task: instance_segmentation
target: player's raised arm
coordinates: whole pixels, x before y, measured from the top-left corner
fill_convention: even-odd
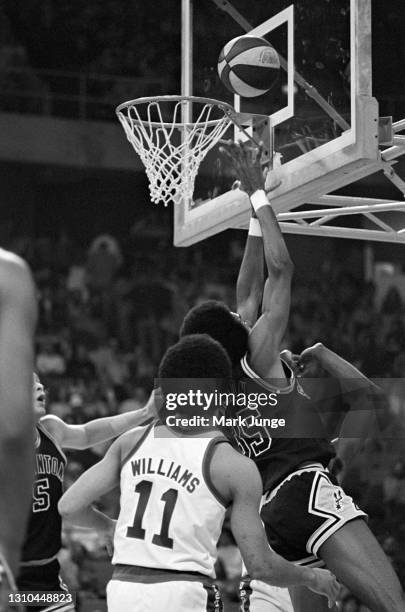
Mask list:
[[[263,240],[260,223],[255,212],[252,207],[252,215],[250,220],[248,234],[243,257],[237,281],[236,293],[237,311],[243,321],[251,327],[255,324],[262,304],[264,281],[265,283],[264,268]],[[231,162],[238,176],[239,188],[249,194],[257,189],[264,189],[264,179],[262,169],[259,160],[260,153],[258,149],[247,152],[231,141],[225,146],[220,148],[221,153]],[[270,188],[275,190],[281,182],[276,179]],[[247,161],[247,154],[251,159]]]
[[[366,376],[352,364],[336,353],[319,342],[314,345],[304,350],[298,358],[297,364],[302,374],[304,375],[313,362],[317,362],[332,376],[340,381],[344,393],[354,393],[359,392],[361,395],[364,391],[368,392],[370,399],[377,402],[386,402],[385,394],[382,389]]]
[[[298,369],[304,376],[314,363],[319,365],[335,379],[339,381],[345,402],[349,409],[345,419],[346,433],[352,432],[352,437],[365,437],[375,434],[379,426],[384,428],[384,421],[387,414],[388,402],[384,391],[376,384],[361,372],[352,364],[333,351],[329,349],[320,342],[303,351],[298,358]]]
[[[380,387],[358,370],[355,366],[321,343],[317,343],[305,349],[297,359],[297,366],[303,377],[319,365],[331,375],[334,379],[338,380],[343,393],[343,398],[348,409],[344,414],[339,425],[338,438],[336,446],[339,457],[343,462],[344,469],[346,469],[353,457],[361,450],[367,438],[377,437],[386,426],[388,402],[385,393]]]
[[[211,464],[211,477],[215,487],[221,491],[222,495],[232,503],[231,516],[231,527],[250,577],[270,584],[284,587],[296,585],[306,586],[310,589],[327,597],[331,606],[335,603],[339,588],[337,581],[328,570],[319,570],[297,566],[285,560],[270,549],[259,515],[259,505],[262,492],[262,482],[257,468],[252,461],[241,455],[228,445],[223,444],[217,446]]]
[[[74,425],[68,424],[53,415],[49,415],[42,418],[41,422],[62,447],[82,450],[116,437],[131,429],[148,423],[156,417],[155,395],[153,391],[147,403],[143,408],[120,415],[95,419],[85,424],[79,425]]]
[[[262,314],[251,332],[249,342],[250,364],[258,375],[263,378],[270,377],[284,378],[284,374],[279,357],[280,346],[289,318],[291,281],[293,272],[293,265],[290,257],[274,212],[266,193],[270,193],[280,185],[276,172],[269,171],[265,179],[262,168],[260,157],[260,150],[252,150],[250,143],[240,143],[228,146],[228,155],[231,159],[241,181],[241,187],[249,195],[253,208],[258,220],[263,238],[263,246],[268,279],[265,284],[262,307]]]
[[[258,219],[252,216],[242,261],[237,281],[236,291],[237,311],[243,321],[251,327],[256,323],[263,295],[264,277],[263,252],[263,241],[261,235],[260,225]]]
[[[288,252],[283,236],[274,212],[264,190],[259,189],[250,196],[262,229],[265,259],[268,275],[264,290],[262,309],[262,314],[250,335],[250,362],[256,373],[263,377],[277,377],[284,378],[284,374],[279,357],[280,345],[288,323],[290,310],[291,283],[293,274],[293,264]]]
[[[28,513],[32,497],[33,461],[33,419],[32,396],[33,337],[36,320],[36,306],[34,286],[29,269],[20,258],[0,249],[0,491],[0,574],[7,564],[12,571],[16,571]]]

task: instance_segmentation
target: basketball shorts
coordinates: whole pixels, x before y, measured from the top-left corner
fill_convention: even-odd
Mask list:
[[[272,586],[258,580],[243,580],[240,584],[239,593],[241,606],[240,607],[241,612],[294,612],[288,589]]]
[[[176,581],[147,583],[137,582],[129,582],[112,579],[107,586],[107,604],[108,612],[156,612],[224,612],[218,588],[212,584],[207,584],[197,581]]]
[[[347,523],[357,518],[367,518],[367,516],[343,490],[325,468],[319,464],[314,464],[292,473],[277,487],[263,496],[261,510],[261,517],[264,524],[269,544],[275,551],[286,559],[301,565],[316,566],[320,567],[324,564],[318,556],[318,551],[327,539]]]
[[[20,571],[17,581],[18,591],[43,592],[43,591],[63,593],[68,593],[68,588],[63,582],[59,574],[60,566],[58,561],[54,560],[44,565],[23,566]],[[51,604],[43,606],[26,606],[26,612],[74,612],[75,609],[73,603],[64,602]]]

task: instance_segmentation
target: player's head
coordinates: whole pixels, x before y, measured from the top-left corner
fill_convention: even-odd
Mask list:
[[[249,328],[241,319],[237,314],[232,312],[223,302],[213,300],[209,300],[192,308],[185,317],[180,330],[180,336],[184,337],[190,334],[207,334],[222,345],[225,349],[231,361],[232,366],[236,366],[247,351],[248,345]]]
[[[175,344],[168,349],[162,359],[159,368],[159,379],[229,379],[232,373],[230,359],[221,344],[206,334],[190,334],[182,338]]]
[[[33,399],[34,415],[36,419],[38,419],[43,416],[44,416],[46,412],[45,408],[46,402],[46,396],[45,389],[38,376],[34,371],[33,376]]]
[[[168,396],[181,393],[186,393],[190,390],[211,393],[218,391],[222,392],[226,390],[232,375],[232,368],[230,360],[225,350],[221,345],[206,334],[192,334],[182,338],[174,345],[167,350],[161,361],[158,372],[159,382],[163,397],[167,400]],[[175,412],[190,415],[194,409],[188,405],[183,407],[179,405],[174,408]],[[201,411],[201,407],[195,406],[195,415]]]

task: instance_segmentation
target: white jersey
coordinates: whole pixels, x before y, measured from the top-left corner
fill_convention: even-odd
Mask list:
[[[226,509],[225,504],[210,482],[209,467],[212,454],[217,443],[227,441],[220,433],[214,437],[179,436],[165,428],[159,427],[160,436],[155,438],[155,428],[152,424],[122,464],[120,484],[121,489],[120,512],[115,531],[113,564],[119,564],[185,572],[196,572],[215,578],[216,547],[221,531]]]

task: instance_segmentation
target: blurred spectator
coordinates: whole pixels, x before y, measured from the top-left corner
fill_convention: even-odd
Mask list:
[[[381,313],[390,315],[397,314],[401,314],[403,311],[403,305],[401,297],[399,292],[396,287],[391,287],[388,291],[382,303],[381,309]]]
[[[36,366],[40,375],[61,375],[65,373],[66,367],[65,359],[56,348],[56,344],[51,340],[44,340],[39,349],[36,361]]]
[[[94,361],[90,359],[89,352],[87,348],[84,344],[80,343],[76,345],[76,347],[67,366],[67,375],[74,379],[83,379],[85,382],[95,378],[97,373]]]
[[[394,464],[391,472],[385,478],[383,483],[384,489],[384,502],[386,505],[388,517],[393,521],[398,520],[402,520],[405,515],[405,464],[401,459]]]
[[[128,357],[120,351],[119,344],[116,339],[112,338],[105,344],[101,344],[95,351],[90,352],[90,357],[96,368],[99,377],[106,385],[110,385],[115,388],[122,388],[129,376]]]
[[[127,384],[125,390],[127,397],[120,404],[118,409],[118,413],[122,414],[128,412],[140,409],[147,403],[148,398],[147,393],[144,387],[134,384],[136,385]]]
[[[86,267],[86,273],[87,283],[90,289],[96,291],[103,291],[111,288],[113,280],[122,263],[122,257],[121,250],[117,241],[114,237],[106,234],[97,237],[92,243],[89,249]]]

